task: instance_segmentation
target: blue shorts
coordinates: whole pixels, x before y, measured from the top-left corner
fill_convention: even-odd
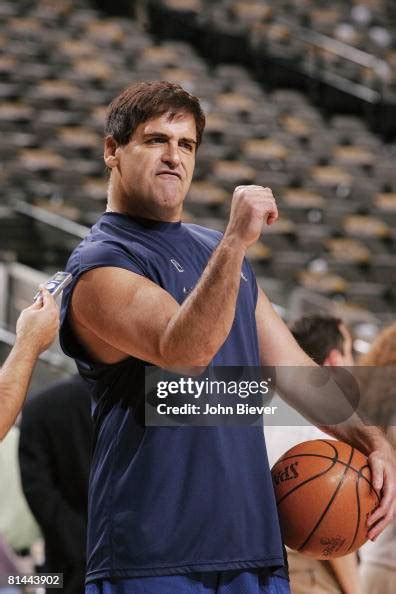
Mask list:
[[[227,571],[223,572],[217,572],[199,573],[184,575],[122,579],[114,581],[102,580],[98,582],[89,583],[86,587],[85,594],[290,594],[289,581],[284,578],[267,574],[261,575],[257,572],[247,571],[243,572],[237,571]]]

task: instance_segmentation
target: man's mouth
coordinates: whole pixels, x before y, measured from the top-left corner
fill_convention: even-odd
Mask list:
[[[168,170],[163,170],[159,172],[158,171],[157,175],[170,175],[178,178],[181,179],[181,175],[178,173],[174,171]]]

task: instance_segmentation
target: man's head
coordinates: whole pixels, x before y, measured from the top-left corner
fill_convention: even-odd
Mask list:
[[[105,127],[105,164],[111,170],[110,185],[110,208],[150,218],[162,220],[176,220],[180,217],[182,204],[190,186],[194,168],[196,150],[201,141],[205,122],[205,117],[197,99],[178,85],[162,81],[138,83],[129,87],[113,100],[108,109]]]
[[[291,328],[291,332],[302,349],[319,365],[338,366],[351,366],[354,364],[352,351],[352,339],[348,330],[341,320],[332,316],[318,315],[309,315],[301,318],[294,323]]]
[[[200,145],[205,124],[205,117],[197,97],[190,94],[179,85],[164,81],[154,81],[137,83],[128,87],[111,102],[107,111],[105,126],[105,136],[112,136],[119,146],[125,146],[130,140],[139,124],[167,113],[174,114],[181,112],[190,113],[194,117],[196,128],[196,137],[197,147]]]

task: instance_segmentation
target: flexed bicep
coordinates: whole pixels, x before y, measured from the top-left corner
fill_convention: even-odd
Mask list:
[[[80,278],[73,292],[70,310],[70,320],[74,331],[88,352],[98,360],[107,363],[115,363],[129,355],[162,367],[166,362],[162,349],[162,338],[172,317],[180,307],[171,295],[148,279],[125,269],[110,267],[102,267],[87,272]]]

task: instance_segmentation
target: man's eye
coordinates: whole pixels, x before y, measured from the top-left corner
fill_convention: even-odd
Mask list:
[[[165,139],[161,137],[153,137],[147,141],[148,144],[152,144],[161,143],[165,142]]]
[[[181,147],[185,148],[189,151],[192,152],[193,148],[193,145],[191,143],[185,142],[181,142],[180,145]]]

